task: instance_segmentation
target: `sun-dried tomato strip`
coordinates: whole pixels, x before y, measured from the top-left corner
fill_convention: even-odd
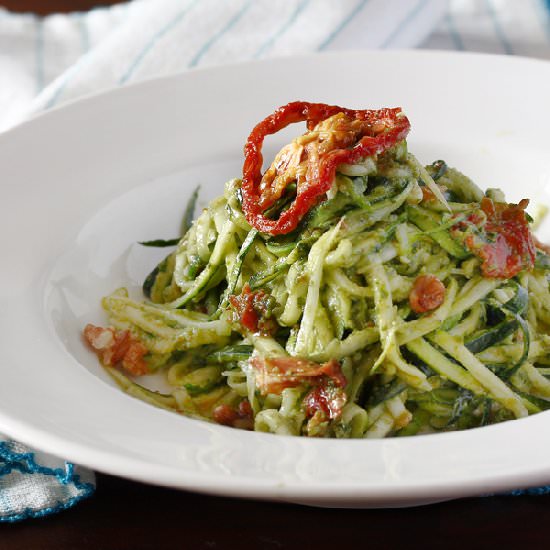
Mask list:
[[[400,108],[373,110],[356,110],[324,104],[303,102],[292,102],[280,108],[256,125],[249,137],[244,149],[245,160],[243,167],[242,194],[243,199],[242,206],[248,222],[259,231],[273,235],[290,233],[309,210],[319,202],[331,187],[337,167],[342,164],[352,164],[373,155],[382,153],[407,136],[411,125]],[[276,133],[290,124],[305,121],[309,131],[313,130],[317,124],[342,112],[351,122],[360,120],[358,140],[352,148],[336,148],[311,155],[307,160],[307,172],[305,184],[298,185],[297,196],[288,208],[275,219],[267,218],[264,211],[273,204],[280,193],[274,193],[270,186],[275,175],[270,173],[267,181],[262,181],[262,167],[263,163],[262,148],[265,137]]]
[[[323,364],[319,364],[308,360],[294,357],[280,357],[264,358],[255,356],[250,359],[250,363],[256,374],[256,384],[264,396],[269,393],[280,394],[285,388],[294,387],[304,383],[314,384],[325,378],[330,379],[337,387],[345,387],[346,379],[341,370],[339,362],[334,359]]]
[[[536,243],[530,230],[525,212],[529,200],[523,199],[518,205],[494,202],[485,196],[481,201],[480,206],[482,213],[481,217],[477,211],[466,220],[458,224],[452,230],[463,229],[468,230],[468,226],[474,226],[477,230],[468,233],[464,240],[464,244],[476,255],[482,260],[482,274],[488,278],[510,278],[525,270],[531,270],[534,265],[536,254]]]
[[[242,326],[246,329],[254,333],[270,334],[276,332],[278,326],[275,320],[271,317],[270,312],[269,295],[263,290],[252,291],[249,285],[245,284],[240,295],[230,295],[229,301],[237,316]]]

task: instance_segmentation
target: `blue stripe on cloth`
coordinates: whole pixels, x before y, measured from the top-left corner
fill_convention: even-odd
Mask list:
[[[273,46],[277,40],[287,32],[294,24],[302,12],[307,6],[311,0],[302,0],[297,6],[289,18],[277,32],[266,41],[255,53],[253,57],[258,58]]]
[[[47,110],[56,106],[63,94],[67,86],[80,71],[83,68],[88,64],[90,58],[88,55],[84,55],[73,65],[65,72],[61,78],[60,82],[50,98],[45,104],[43,109]],[[88,13],[106,11],[114,9],[122,10],[123,9],[127,12],[132,13],[132,10],[135,5],[132,1],[126,4],[122,4],[114,8],[112,7],[96,7],[90,10]]]
[[[92,495],[95,489],[93,484],[81,482],[80,476],[74,473],[74,465],[65,461],[65,469],[57,468],[50,468],[42,466],[35,461],[34,453],[18,453],[13,451],[9,442],[3,441],[0,444],[0,460],[6,463],[0,470],[2,474],[9,475],[9,472],[16,471],[29,475],[36,474],[56,477],[58,482],[63,485],[72,484],[81,493],[64,501],[60,501],[51,506],[39,510],[28,508],[22,511],[13,510],[12,505],[4,491],[0,491],[0,522],[6,522],[11,523],[31,518],[38,518],[70,508],[80,501]]]
[[[158,41],[179,24],[199,1],[200,0],[191,0],[184,9],[179,12],[166,24],[155,33],[152,38],[148,41],[140,52],[135,58],[128,68],[119,80],[119,84],[125,84],[132,76],[148,54],[154,48]]]
[[[202,58],[214,44],[222,38],[242,17],[251,6],[252,4],[252,0],[248,0],[245,4],[227,23],[224,27],[205,42],[191,60],[188,65],[189,68],[196,67]]]
[[[60,83],[49,100],[45,103],[44,110],[47,110],[52,108],[56,105],[63,94],[67,86],[72,80],[80,71],[84,67],[88,64],[89,56],[85,56],[81,58],[65,72]]]
[[[45,508],[39,510],[35,510],[28,508],[23,511],[23,512],[6,515],[0,515],[0,523],[14,523],[16,522],[34,518],[39,518],[65,510],[70,508],[85,498],[92,495],[93,490],[87,495],[73,497],[64,502]],[[0,505],[5,504],[5,499],[0,500]],[[75,484],[78,477],[80,476],[75,476]]]
[[[504,50],[507,55],[513,55],[514,53],[512,46],[501,25],[496,11],[491,1],[489,0],[485,0],[486,7],[492,21],[495,33]]]
[[[445,21],[451,38],[453,43],[456,50],[464,51],[465,49],[464,43],[460,34],[458,30],[453,16],[451,11],[449,10],[445,17]]]
[[[361,0],[344,19],[328,36],[323,42],[319,45],[318,50],[322,50],[326,48],[335,38],[351,21],[358,13],[362,10],[369,0]]]
[[[398,25],[390,35],[386,39],[381,46],[383,49],[388,47],[396,38],[417,16],[423,9],[427,3],[428,0],[420,0],[407,14],[404,19],[400,21]]]
[[[44,87],[45,82],[44,71],[44,28],[43,19],[39,17],[36,18],[35,39],[35,79],[36,93],[39,93]]]
[[[546,36],[548,42],[550,42],[550,0],[532,0],[532,2],[534,9],[539,15],[542,20],[541,22],[544,28]]]
[[[79,13],[78,23],[80,34],[81,49],[83,54],[87,53],[89,51],[91,43],[90,42],[90,37],[87,18],[87,13]]]

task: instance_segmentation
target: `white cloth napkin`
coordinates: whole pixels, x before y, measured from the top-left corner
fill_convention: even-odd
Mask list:
[[[0,130],[8,128],[31,114],[92,92],[148,78],[182,71],[188,68],[282,55],[344,48],[407,48],[414,47],[508,54],[550,59],[550,0],[376,0],[135,0],[126,4],[79,13],[40,18],[30,14],[16,15],[0,9]]]
[[[182,71],[191,68],[266,57],[344,48],[404,48],[417,46],[429,33],[443,13],[446,5],[444,0],[138,0],[108,9],[95,9],[90,12],[39,18],[29,14],[15,16],[0,10],[0,129],[5,129],[32,113],[93,92],[148,78]]]
[[[466,51],[523,56],[550,59],[550,0],[451,0],[445,15],[436,29],[421,45],[422,48]]]
[[[136,0],[112,8],[40,18],[30,14],[16,15],[0,9],[0,130],[5,130],[32,114],[54,107],[83,95],[148,78],[183,71],[190,68],[284,55],[347,48],[407,48],[416,47],[514,54],[550,58],[550,12],[545,0],[411,0]],[[87,470],[37,452],[3,438],[0,433],[0,521],[10,521],[43,515],[69,507],[93,492],[94,475]]]
[[[31,450],[25,446],[15,442],[5,440],[0,442],[0,522],[14,522],[24,519],[40,517],[71,507],[94,492],[95,486],[94,474],[88,470],[40,452]]]

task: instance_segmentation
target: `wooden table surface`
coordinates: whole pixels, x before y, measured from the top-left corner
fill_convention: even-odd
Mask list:
[[[0,7],[4,7],[11,11],[20,12],[32,12],[43,15],[59,12],[82,11],[88,10],[97,6],[102,6],[115,4],[123,2],[125,0],[0,0]]]
[[[206,496],[144,485],[100,474],[96,495],[72,509],[51,517],[12,525],[0,525],[0,550],[95,550],[226,549],[253,550],[316,549],[375,549],[436,548],[470,550],[493,548],[520,548],[541,549],[548,548],[546,519],[550,522],[550,496],[509,496],[467,499],[408,509],[363,510],[325,509],[286,504],[240,500]]]
[[[411,548],[421,544],[423,548],[470,548],[548,548],[546,520],[550,523],[550,496],[508,496],[467,499],[408,509],[364,510],[324,509],[283,504],[212,497],[145,485],[101,474],[97,478],[97,492],[92,498],[65,512],[42,519],[7,525],[0,524],[0,550],[91,550],[181,549],[319,549],[331,547],[392,549]],[[0,6],[16,11],[33,11],[40,14],[85,10],[94,6],[120,3],[115,0],[0,0]]]

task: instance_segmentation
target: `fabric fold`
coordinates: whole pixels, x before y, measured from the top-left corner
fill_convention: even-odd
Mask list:
[[[70,508],[82,500],[92,495],[95,489],[95,476],[91,471],[40,452],[31,450],[26,446],[11,440],[0,441],[0,522],[12,522],[39,517]]]

